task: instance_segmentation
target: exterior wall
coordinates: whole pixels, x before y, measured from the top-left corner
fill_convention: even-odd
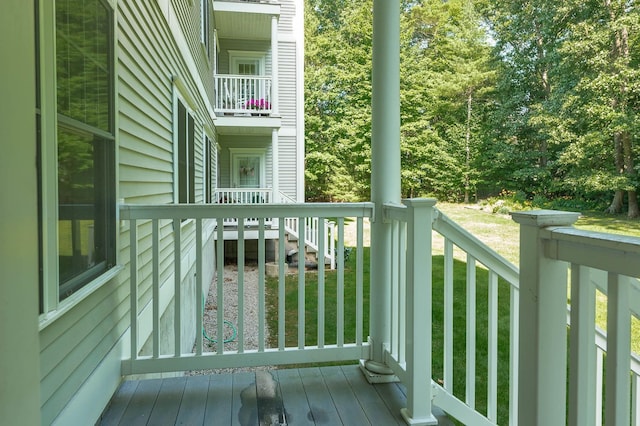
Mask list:
[[[37,184],[34,160],[36,156],[36,132],[34,114],[35,86],[35,57],[33,1],[10,0],[3,2],[0,23],[0,57],[4,58],[0,92],[5,100],[0,107],[0,136],[5,152],[0,158],[0,207],[2,218],[0,222],[0,234],[2,238],[0,245],[0,318],[0,423],[10,425],[40,425],[39,363],[38,342],[38,249]]]
[[[203,202],[203,134],[206,127],[213,129],[210,100],[213,90],[212,83],[197,80],[198,75],[210,74],[200,42],[198,25],[197,39],[193,37],[194,28],[178,26],[177,22],[186,19],[185,12],[199,13],[200,3],[186,0],[175,3],[178,19],[169,0],[148,2],[133,0],[118,0],[115,12],[116,30],[116,125],[118,197],[128,203],[142,203],[165,204],[174,202],[174,164],[173,95],[178,90],[190,106],[195,120],[196,203]],[[128,353],[129,285],[127,274],[122,273],[76,301],[53,319],[41,319],[40,346],[40,379],[42,424],[71,424],[79,418],[86,419],[87,424],[95,422],[121,380],[120,361]],[[141,246],[139,269],[139,306],[141,311],[151,298],[151,268],[149,247]],[[172,238],[169,234],[161,243],[160,281],[173,284],[173,267]],[[126,267],[129,255],[128,243],[129,235],[128,224],[120,224],[118,263]],[[188,221],[182,225],[183,249],[187,255],[195,243],[194,224]],[[194,293],[193,265],[185,261],[182,266],[184,286],[188,288],[185,296]],[[213,226],[205,223],[205,251],[213,260]],[[183,350],[190,351],[197,330],[184,330]],[[204,274],[206,292],[214,272],[214,264],[206,264]],[[185,316],[195,313],[195,304],[184,297],[182,310]],[[141,238],[150,235],[150,226],[141,224],[138,231]],[[160,232],[167,235],[172,226],[169,222]],[[148,336],[140,336],[140,344]]]
[[[230,68],[229,51],[239,51],[264,52],[265,56],[265,75],[271,75],[272,69],[272,59],[270,45],[269,41],[220,39],[220,50],[218,56],[218,72],[221,74],[233,74]]]

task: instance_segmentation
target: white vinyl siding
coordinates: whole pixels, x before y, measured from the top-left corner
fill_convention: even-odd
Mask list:
[[[221,74],[234,74],[230,62],[230,51],[260,52],[264,52],[265,64],[265,70],[264,75],[271,76],[272,62],[270,48],[270,42],[266,41],[232,40],[222,39],[220,41],[220,51],[218,61],[218,72]]]
[[[117,164],[119,198],[128,203],[143,203],[166,204],[173,202],[174,161],[173,156],[173,120],[172,101],[174,86],[171,76],[179,76],[196,105],[193,109],[195,125],[196,202],[203,202],[203,125],[214,128],[206,105],[188,73],[188,68],[167,24],[167,20],[155,2],[142,2],[135,0],[119,0],[115,16],[117,28],[116,53],[116,85],[118,93],[116,118],[118,151]],[[89,295],[72,309],[46,324],[40,333],[42,424],[51,424],[96,371],[102,368],[100,364],[124,335],[129,323],[129,281],[121,274]],[[170,222],[162,222],[160,230],[160,282],[172,279],[173,240],[169,233],[172,226]],[[151,298],[150,283],[151,269],[149,247],[144,243],[140,247],[139,280],[139,305],[141,309]],[[95,409],[100,409],[108,403],[108,398],[120,382],[119,370],[113,368],[108,380],[100,379],[102,388],[91,394]],[[119,224],[119,263],[127,267],[129,256],[129,238],[128,225]],[[187,254],[194,243],[194,225],[186,222],[182,232],[184,253]],[[186,295],[194,289],[193,266],[186,263],[181,270]],[[185,330],[185,346],[191,347],[196,330]],[[150,235],[150,224],[141,223],[138,228],[139,237]],[[205,276],[210,278],[214,267],[208,263],[205,267]],[[205,244],[213,244],[208,235],[204,237]],[[204,251],[214,257],[210,247]]]
[[[279,88],[280,112],[282,116],[282,127],[296,127],[297,123],[296,103],[297,97],[296,84],[297,80],[296,67],[296,47],[295,43],[289,42],[280,42],[278,54],[279,58]]]
[[[279,32],[293,32],[294,26],[294,18],[296,13],[302,13],[303,11],[296,11],[296,5],[294,0],[280,0],[281,8],[281,14],[279,20]]]
[[[278,160],[279,172],[279,190],[291,198],[296,199],[297,178],[296,171],[296,159],[298,147],[295,136],[280,136],[279,141],[279,156]]]

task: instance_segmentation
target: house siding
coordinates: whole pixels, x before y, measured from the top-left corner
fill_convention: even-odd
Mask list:
[[[166,204],[174,201],[173,93],[177,89],[171,78],[177,75],[184,83],[187,97],[196,103],[192,108],[195,124],[196,203],[203,202],[203,140],[204,126],[213,127],[208,100],[202,98],[202,89],[195,84],[185,60],[192,56],[197,68],[203,76],[207,74],[206,65],[197,54],[200,46],[198,17],[196,47],[191,47],[189,52],[181,52],[166,18],[156,2],[141,2],[133,0],[119,0],[115,13],[116,26],[117,138],[118,197],[128,203]],[[53,424],[111,351],[120,344],[129,326],[129,274],[123,273],[100,287],[40,331],[40,351],[41,415],[43,424]],[[139,224],[139,309],[151,300],[151,225]],[[173,282],[173,250],[172,223],[163,222],[160,231],[160,282]],[[113,376],[97,396],[94,407],[85,407],[97,418],[121,378]],[[129,257],[129,224],[120,224],[118,262],[126,267]],[[185,255],[192,250],[195,243],[195,227],[192,221],[182,224],[182,245]],[[182,278],[186,296],[196,294],[192,261],[182,265]],[[190,351],[196,334],[195,325],[184,329],[183,351]],[[212,226],[206,225],[208,234],[204,236],[205,253],[213,259]],[[195,312],[194,298],[183,297],[183,315]],[[214,272],[214,264],[204,265],[205,292]],[[182,27],[189,45],[194,46],[192,27]],[[184,15],[186,2],[175,1],[176,11]],[[172,315],[165,315],[164,327],[172,321]],[[200,7],[196,0],[193,6],[199,14]],[[212,81],[207,90],[206,97],[212,92]],[[164,342],[163,351],[169,348],[169,342]],[[209,136],[216,142],[214,134]]]
[[[270,76],[272,71],[272,59],[270,45],[270,41],[241,40],[228,39],[220,39],[220,50],[218,60],[218,72],[222,74],[232,74],[229,56],[229,51],[264,52],[265,58],[265,75]]]
[[[295,128],[297,125],[297,92],[296,43],[292,42],[279,42],[279,49],[278,53],[279,57],[280,111],[282,116],[282,126]]]
[[[295,200],[297,191],[297,169],[296,165],[297,161],[297,151],[299,148],[296,136],[281,136],[279,139],[279,154],[278,158],[280,191]]]

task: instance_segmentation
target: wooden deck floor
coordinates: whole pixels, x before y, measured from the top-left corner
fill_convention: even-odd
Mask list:
[[[98,424],[106,426],[123,425],[129,426],[138,425],[279,425],[405,425],[399,411],[405,404],[406,399],[403,386],[394,383],[369,385],[357,365],[328,367],[278,370],[202,376],[187,376],[165,379],[135,380],[125,381],[119,388]]]

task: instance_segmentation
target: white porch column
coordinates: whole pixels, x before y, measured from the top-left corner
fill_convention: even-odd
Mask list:
[[[373,27],[372,96],[371,197],[375,205],[375,217],[371,227],[371,285],[370,306],[372,314],[370,318],[371,359],[367,364],[375,370],[383,363],[383,345],[390,341],[390,288],[391,224],[383,222],[383,202],[401,203],[400,172],[400,80],[399,75],[400,59],[400,0],[373,0]]]
[[[3,72],[4,78],[0,79],[0,90],[4,101],[0,105],[0,139],[6,148],[0,158],[0,198],[2,202],[2,219],[0,223],[0,234],[2,238],[0,245],[0,269],[2,276],[0,287],[0,407],[1,423],[15,425],[40,425],[40,353],[38,323],[38,211],[37,198],[35,89],[35,54],[34,1],[9,0],[3,2],[0,20],[0,55],[3,59]]]
[[[272,132],[272,185],[273,197],[272,202],[279,203],[280,201],[279,182],[279,169],[278,165],[279,161],[279,146],[278,129],[273,128]]]
[[[272,16],[271,23],[271,44],[272,66],[272,74],[271,101],[271,116],[279,116],[279,87],[278,52],[278,16]]]
[[[520,224],[520,293],[518,383],[518,426],[564,425],[566,421],[567,335],[567,295],[568,263],[550,259],[545,256],[545,244],[542,236],[547,227],[570,226],[579,218],[577,213],[550,211],[531,211],[512,213],[513,220]]]

